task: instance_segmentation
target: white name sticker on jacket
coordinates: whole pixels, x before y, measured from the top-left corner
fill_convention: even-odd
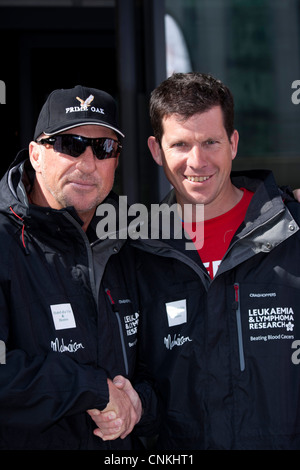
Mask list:
[[[173,326],[182,324],[187,322],[187,316],[186,299],[170,302],[165,304],[167,313],[168,321],[169,326]]]
[[[57,330],[73,328],[76,328],[76,325],[74,316],[72,308],[70,304],[68,303],[64,303],[66,304],[60,304],[52,305],[50,306],[54,323],[56,331]]]

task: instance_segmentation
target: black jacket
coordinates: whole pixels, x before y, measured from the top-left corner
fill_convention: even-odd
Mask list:
[[[85,411],[91,408],[104,409],[108,401],[107,377],[113,378],[118,373],[131,379],[135,363],[136,334],[139,315],[137,302],[135,298],[136,284],[132,250],[123,240],[111,239],[100,241],[96,236],[97,216],[92,222],[86,234],[81,228],[82,223],[73,209],[54,210],[29,204],[25,190],[27,174],[32,173],[26,154],[21,154],[1,181],[0,186],[0,333],[1,345],[6,347],[6,364],[0,365],[0,449],[127,449],[131,447],[130,438],[106,443],[94,436],[92,431],[96,426]],[[106,201],[117,207],[117,199],[112,193]],[[28,172],[23,171],[26,164]]]
[[[244,187],[255,192],[243,223],[235,235],[214,279],[210,279],[196,251],[185,251],[185,244],[189,238],[162,240],[143,240],[143,252],[139,249],[140,265],[138,271],[138,278],[143,304],[140,327],[140,363],[143,378],[155,383],[161,406],[158,448],[166,450],[211,449],[300,449],[300,233],[298,225],[300,218],[299,204],[295,202],[285,204],[271,174],[266,171],[233,174],[233,183],[239,187]],[[165,202],[170,205],[175,202],[173,191]],[[288,210],[295,210],[296,221]]]

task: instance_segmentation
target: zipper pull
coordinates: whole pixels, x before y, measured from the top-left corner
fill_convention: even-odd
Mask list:
[[[116,306],[111,294],[110,290],[107,288],[106,287],[105,291],[107,295],[111,305],[114,312],[116,312]]]
[[[235,283],[234,285],[235,295],[235,299],[232,306],[233,309],[236,310],[239,308],[239,284]]]

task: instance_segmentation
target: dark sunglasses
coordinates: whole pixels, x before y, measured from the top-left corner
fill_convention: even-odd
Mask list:
[[[88,146],[91,146],[94,155],[99,160],[118,157],[121,151],[122,147],[118,141],[110,138],[87,138],[79,135],[67,134],[61,134],[55,136],[38,140],[37,143],[46,144],[53,146],[54,151],[61,153],[77,158],[85,151]]]

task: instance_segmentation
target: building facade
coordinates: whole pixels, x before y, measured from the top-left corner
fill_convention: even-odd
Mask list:
[[[116,98],[119,106],[121,126],[126,136],[115,185],[118,193],[128,195],[128,203],[141,202],[147,205],[158,201],[169,191],[169,185],[159,167],[153,162],[147,147],[147,138],[151,131],[148,115],[148,104],[151,90],[172,72],[195,70],[212,74],[224,81],[234,93],[236,106],[236,126],[240,134],[239,154],[234,163],[234,168],[269,168],[273,170],[279,183],[300,187],[300,151],[297,137],[300,130],[300,0],[14,0],[0,0],[1,80],[0,118],[2,142],[0,168],[2,174],[19,149],[26,147],[31,140],[38,113],[49,92],[56,88],[67,88],[80,84],[106,90]]]

